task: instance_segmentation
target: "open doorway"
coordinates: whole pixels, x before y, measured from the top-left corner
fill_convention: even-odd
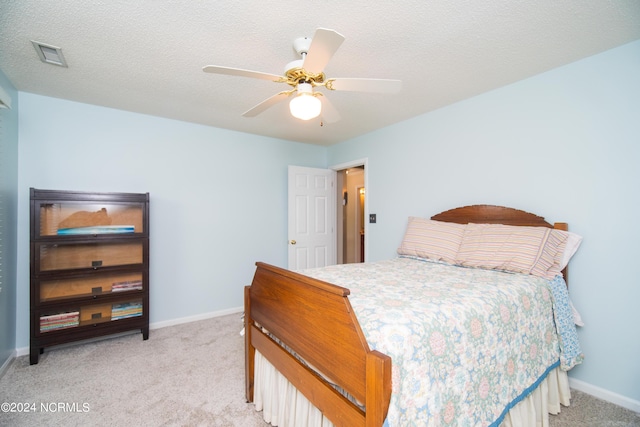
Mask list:
[[[357,165],[337,171],[337,187],[338,191],[337,216],[337,263],[340,264],[364,262],[365,258],[366,225],[365,220],[366,207],[365,165]]]

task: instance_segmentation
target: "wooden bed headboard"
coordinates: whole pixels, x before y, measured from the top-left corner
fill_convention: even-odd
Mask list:
[[[548,222],[542,217],[528,212],[512,208],[492,205],[470,205],[449,210],[442,212],[431,217],[432,220],[465,224],[470,222],[475,223],[488,223],[523,226],[539,226],[552,228],[563,229],[559,226],[555,226]],[[556,223],[561,224],[567,225],[564,223]]]

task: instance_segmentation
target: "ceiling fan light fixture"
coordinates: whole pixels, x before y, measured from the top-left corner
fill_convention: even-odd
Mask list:
[[[321,112],[322,105],[320,100],[315,95],[314,97],[311,84],[307,83],[298,83],[298,95],[291,100],[289,105],[292,116],[302,120],[309,120],[319,116]]]
[[[296,118],[303,120],[309,120],[319,116],[321,111],[321,101],[315,96],[307,94],[301,94],[292,99],[290,103],[290,110],[292,115]]]

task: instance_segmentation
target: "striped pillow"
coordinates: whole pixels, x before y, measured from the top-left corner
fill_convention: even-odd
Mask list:
[[[464,266],[509,271],[534,275],[551,279],[560,272],[554,266],[558,252],[563,250],[566,237],[559,233],[552,233],[552,229],[544,227],[511,226],[498,224],[477,224],[469,223],[466,227],[456,259],[456,263]]]
[[[408,223],[407,229],[402,242],[398,250],[398,254],[403,255],[429,259],[454,263],[462,238],[465,229],[465,225],[431,220],[423,218],[414,217],[410,217]]]
[[[531,270],[531,274],[549,279],[553,279],[557,275],[561,274],[562,268],[560,266],[567,241],[567,235],[557,231],[561,231],[559,230],[550,229],[549,236],[544,246],[541,257]]]

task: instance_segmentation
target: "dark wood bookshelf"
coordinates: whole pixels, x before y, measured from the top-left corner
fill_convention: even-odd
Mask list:
[[[145,341],[149,336],[149,193],[97,193],[73,191],[45,190],[30,188],[30,364],[36,364],[45,348],[78,341],[139,329]]]

